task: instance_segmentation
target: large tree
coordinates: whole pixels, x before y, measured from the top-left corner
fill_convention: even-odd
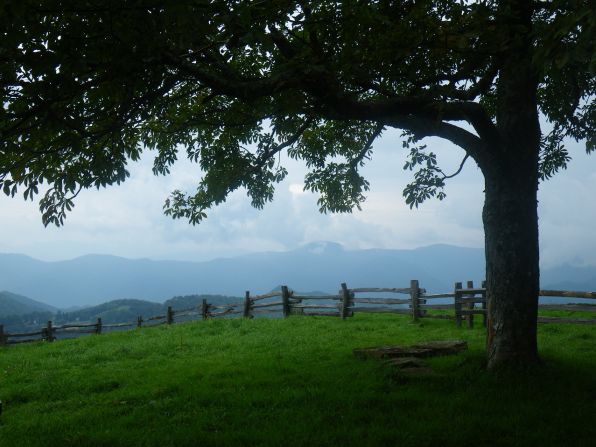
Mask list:
[[[432,196],[442,197],[446,176],[420,140],[434,135],[458,145],[481,168],[485,181],[484,221],[489,309],[488,359],[490,368],[538,362],[536,331],[539,272],[537,198],[538,182],[564,167],[569,157],[562,143],[564,137],[587,141],[587,151],[595,149],[595,15],[589,0],[514,0],[470,1],[438,0],[249,1],[63,0],[7,0],[0,7],[0,95],[0,187],[9,196],[22,192],[26,200],[38,194],[40,184],[46,185],[40,204],[44,223],[61,224],[80,189],[120,183],[127,177],[126,163],[137,160],[144,149],[156,151],[154,173],[164,174],[182,153],[199,164],[204,174],[193,193],[174,191],[165,203],[165,213],[199,223],[211,206],[223,202],[231,191],[244,187],[256,208],[273,198],[274,187],[287,173],[277,160],[281,150],[307,162],[306,188],[318,192],[321,211],[348,212],[360,204],[369,185],[358,170],[370,156],[374,140],[387,128],[403,129],[403,144],[411,149],[407,168],[416,171],[404,194],[411,207]],[[543,135],[538,121],[541,112],[553,130]]]

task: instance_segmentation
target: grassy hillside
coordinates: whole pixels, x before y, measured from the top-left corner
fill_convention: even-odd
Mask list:
[[[482,329],[455,328],[452,321],[428,320],[413,325],[406,316],[362,315],[345,321],[326,317],[292,317],[288,319],[210,320],[87,337],[53,343],[12,346],[0,352],[0,399],[5,403],[0,420],[0,446],[196,446],[272,445],[295,446],[337,445],[348,446],[483,446],[545,446],[552,445],[589,446],[596,436],[596,427],[592,419],[596,409],[596,326],[541,325],[539,337],[545,367],[526,378],[492,376],[482,370],[484,334]],[[467,339],[471,350],[459,355],[429,360],[433,375],[407,378],[381,362],[354,358],[352,348],[455,338]]]
[[[0,317],[8,316],[21,315],[36,312],[41,312],[48,311],[52,312],[57,309],[44,303],[39,302],[24,296],[5,291],[0,291]]]

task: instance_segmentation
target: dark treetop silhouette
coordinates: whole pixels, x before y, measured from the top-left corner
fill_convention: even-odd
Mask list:
[[[487,343],[489,368],[537,362],[536,325],[539,276],[538,257],[537,192],[539,180],[552,176],[569,158],[562,144],[564,136],[587,141],[587,151],[594,149],[595,94],[595,14],[588,0],[398,1],[215,1],[161,2],[148,0],[108,1],[10,0],[0,5],[0,86],[3,106],[0,110],[0,188],[10,196],[22,191],[26,200],[36,195],[40,184],[48,185],[40,203],[44,223],[61,224],[80,189],[120,183],[127,178],[126,163],[137,160],[143,149],[156,150],[154,173],[163,175],[181,153],[198,163],[204,172],[195,193],[172,192],[164,207],[167,214],[198,223],[210,207],[223,201],[230,192],[243,186],[257,208],[273,198],[274,185],[287,174],[276,158],[282,150],[307,162],[306,189],[318,192],[321,211],[348,212],[360,204],[369,185],[358,170],[371,154],[373,142],[387,127],[402,128],[411,159],[405,168],[417,171],[403,193],[412,207],[431,197],[443,198],[446,175],[437,165],[435,155],[417,142],[428,136],[442,137],[458,146],[480,167],[485,179],[484,227],[485,231],[490,326]],[[542,135],[538,119],[540,111],[552,125],[552,132]]]

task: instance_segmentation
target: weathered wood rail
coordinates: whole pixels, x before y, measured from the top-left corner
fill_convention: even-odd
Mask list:
[[[423,299],[444,298],[454,298],[453,304],[431,305],[420,305],[424,309],[438,309],[447,310],[454,309],[454,317],[457,325],[461,326],[463,321],[467,320],[469,328],[474,326],[474,315],[481,315],[483,324],[486,328],[488,311],[488,303],[486,297],[486,290],[484,280],[480,288],[475,288],[472,281],[468,281],[465,289],[460,281],[455,284],[453,293],[425,295]],[[565,304],[539,303],[539,311],[549,311],[596,312],[596,300],[593,304]],[[596,299],[596,292],[549,290],[539,290],[539,297],[554,297],[569,298]],[[596,318],[558,317],[540,315],[537,322],[546,323],[596,324]],[[453,318],[449,315],[439,314],[426,316],[438,318]]]
[[[297,314],[307,316],[332,316],[346,319],[358,313],[389,313],[410,315],[414,321],[423,318],[434,318],[453,319],[459,327],[466,320],[468,327],[473,327],[475,314],[481,316],[483,325],[487,324],[487,304],[485,283],[475,288],[473,281],[467,281],[465,288],[461,282],[456,282],[451,293],[427,294],[425,289],[420,287],[418,280],[411,280],[409,288],[378,288],[372,287],[350,288],[343,282],[337,294],[313,296],[296,294],[285,285],[280,290],[258,295],[253,295],[247,290],[243,301],[221,304],[208,303],[204,298],[199,306],[177,310],[168,307],[164,315],[146,317],[138,316],[136,321],[105,324],[100,317],[94,322],[80,322],[55,325],[50,321],[43,327],[36,331],[7,333],[0,323],[0,345],[16,344],[43,340],[51,343],[59,337],[69,338],[83,334],[101,334],[107,330],[116,330],[167,325],[191,320],[238,316],[249,318],[263,315],[288,317]],[[566,304],[540,303],[538,309],[547,311],[596,312],[596,292],[552,290],[540,290],[539,295],[545,297],[595,299],[595,304]],[[596,324],[596,318],[539,316],[538,321],[544,323]],[[441,302],[434,305],[433,300],[453,298],[451,303]]]

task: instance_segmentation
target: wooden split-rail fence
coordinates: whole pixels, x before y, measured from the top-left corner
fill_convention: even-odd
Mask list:
[[[192,320],[236,316],[251,318],[264,315],[289,317],[294,314],[317,316],[353,317],[357,313],[385,313],[408,314],[415,321],[421,318],[434,318],[453,319],[459,327],[465,320],[470,328],[474,326],[474,315],[479,315],[485,328],[487,323],[487,302],[485,285],[483,281],[480,287],[474,287],[473,281],[467,281],[465,288],[461,282],[455,283],[454,290],[448,293],[427,294],[425,288],[420,288],[418,280],[411,280],[409,288],[349,288],[343,282],[337,295],[301,295],[293,292],[286,286],[282,286],[281,290],[259,295],[253,295],[247,290],[243,301],[234,303],[212,304],[203,299],[199,306],[178,310],[168,307],[165,314],[146,318],[138,316],[136,321],[105,324],[100,317],[94,322],[54,325],[51,320],[37,332],[5,333],[4,326],[0,323],[0,345],[12,344],[43,340],[51,342],[57,339],[59,334],[62,338],[70,338],[89,333],[99,334],[107,330],[120,330],[133,327],[137,328],[182,322]],[[596,304],[539,304],[539,310],[561,310],[587,312],[596,312]],[[596,292],[581,292],[554,290],[541,290],[539,296],[596,299]],[[554,317],[539,316],[538,322],[552,322],[590,324],[596,324],[596,319],[588,318]],[[452,298],[454,302],[448,303],[435,301]]]

